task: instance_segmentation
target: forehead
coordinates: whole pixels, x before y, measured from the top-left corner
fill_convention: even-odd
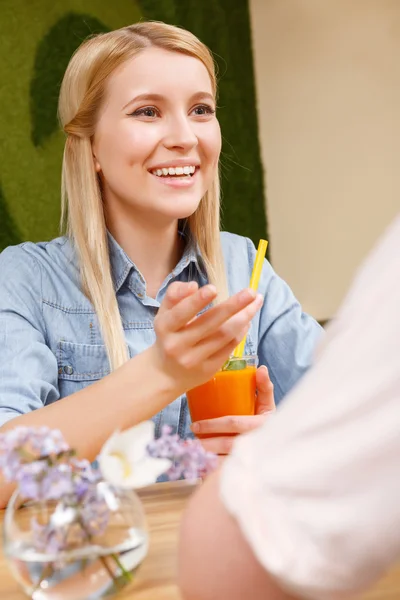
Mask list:
[[[189,97],[199,92],[213,93],[212,83],[205,65],[197,58],[177,52],[170,51],[155,47],[151,47],[144,50],[121,66],[110,78],[108,85],[108,98],[112,103],[115,99],[121,106],[130,101],[134,96],[144,94],[159,94],[166,97]]]

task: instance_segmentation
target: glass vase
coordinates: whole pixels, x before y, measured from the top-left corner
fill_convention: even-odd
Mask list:
[[[135,573],[148,551],[148,536],[143,508],[140,500],[134,491],[115,488],[102,481],[96,484],[94,497],[83,508],[76,499],[36,501],[27,501],[16,491],[11,498],[5,513],[3,535],[4,553],[13,574],[27,595],[34,600],[96,600],[118,592],[133,580]]]

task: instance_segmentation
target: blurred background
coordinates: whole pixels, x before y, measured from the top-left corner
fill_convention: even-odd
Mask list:
[[[0,248],[26,240],[46,240],[58,235],[60,195],[60,170],[64,137],[58,129],[56,111],[59,86],[70,56],[87,35],[124,26],[142,19],[156,19],[185,27],[200,37],[214,51],[220,74],[219,117],[224,138],[222,160],[223,228],[252,238],[256,242],[267,235],[270,242],[270,259],[275,269],[290,285],[306,310],[322,321],[332,318],[358,265],[400,207],[400,67],[400,0],[202,0],[58,0],[0,0],[0,172]]]

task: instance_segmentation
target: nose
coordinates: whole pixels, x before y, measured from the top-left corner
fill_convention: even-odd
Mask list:
[[[178,115],[167,120],[168,121],[163,142],[166,148],[171,149],[179,150],[183,152],[186,152],[197,146],[198,140],[192,125],[186,115]]]

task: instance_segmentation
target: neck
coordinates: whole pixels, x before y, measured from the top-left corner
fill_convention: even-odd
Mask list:
[[[108,214],[107,219],[107,225],[110,232],[145,278],[147,295],[154,298],[168,274],[172,271],[181,258],[183,251],[183,242],[178,234],[178,220],[162,224],[150,224],[147,216],[146,223],[141,223],[140,218],[135,215],[135,219],[114,219]]]

